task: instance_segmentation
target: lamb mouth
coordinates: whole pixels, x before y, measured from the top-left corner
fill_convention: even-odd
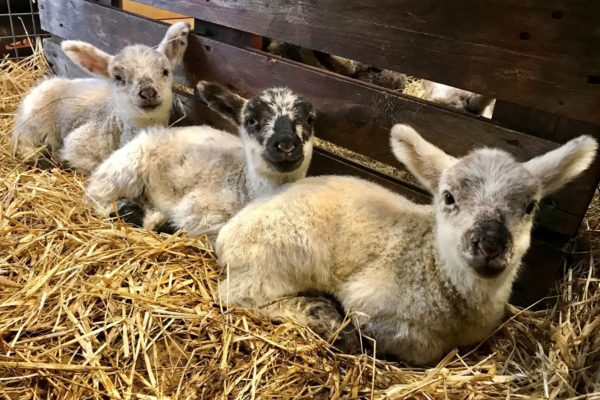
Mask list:
[[[157,103],[152,103],[144,105],[140,105],[140,108],[146,112],[155,110],[156,109],[163,103],[161,102]]]
[[[287,172],[291,172],[295,170],[300,166],[303,161],[304,157],[303,156],[295,160],[268,161],[273,169],[278,172],[283,173]]]
[[[484,262],[480,263],[475,263],[475,265],[470,265],[477,274],[479,276],[486,279],[492,279],[496,278],[502,274],[506,270],[505,266],[497,265],[494,263],[487,263]]]

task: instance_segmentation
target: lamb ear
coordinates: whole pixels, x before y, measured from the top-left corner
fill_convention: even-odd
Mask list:
[[[174,67],[181,62],[188,44],[188,36],[190,29],[189,23],[184,22],[178,22],[170,26],[161,42],[158,46],[157,50],[165,55],[169,60],[172,67]]]
[[[442,151],[442,150],[423,139],[410,125],[398,124],[392,128],[390,141],[392,150],[396,158],[407,167],[407,168],[432,194],[436,191],[442,171],[447,168],[455,164],[458,160]]]
[[[65,54],[78,65],[90,73],[102,77],[109,77],[108,66],[114,57],[90,44],[85,42],[73,40],[62,41],[61,46]]]
[[[218,84],[213,82],[201,81],[197,85],[197,93],[200,99],[207,104],[209,108],[226,118],[238,126],[242,124],[242,110],[247,101],[246,99]]]
[[[594,160],[598,145],[597,141],[590,136],[584,135],[571,140],[562,146],[554,150],[525,162],[523,165],[535,176],[539,178],[542,183],[542,195],[545,196],[554,192],[571,181],[581,173],[587,169]]]

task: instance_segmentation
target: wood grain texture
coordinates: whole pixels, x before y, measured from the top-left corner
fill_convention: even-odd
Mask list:
[[[144,3],[178,12],[215,23],[300,45],[312,49],[342,56],[373,65],[394,70],[509,101],[582,120],[600,124],[600,85],[595,83],[600,77],[600,32],[597,28],[600,17],[600,2],[593,0],[566,1],[560,0],[491,0],[487,1],[469,0],[442,1],[432,0],[382,0],[374,1],[352,0],[314,0],[310,2],[298,2],[294,0],[140,0]]]
[[[493,121],[502,126],[539,137],[550,138],[556,141],[565,142],[580,135],[590,135],[600,142],[600,127],[580,121],[574,120],[516,104],[502,101],[497,101],[494,111]],[[562,191],[561,202],[576,204],[580,203],[589,204],[593,197],[600,178],[600,157],[597,157],[586,173],[579,180],[579,189],[568,188]],[[551,197],[543,200],[551,204],[555,199]]]
[[[398,164],[389,150],[389,129],[396,122],[408,123],[416,127],[424,137],[453,155],[462,156],[475,147],[488,146],[499,147],[512,153],[521,161],[557,147],[555,143],[496,126],[483,119],[462,115],[397,93],[269,55],[253,50],[245,50],[204,37],[192,35],[185,59],[185,68],[176,71],[177,81],[192,87],[199,79],[214,80],[222,83],[246,96],[250,96],[269,86],[288,86],[300,93],[315,105],[319,112],[316,124],[318,135],[322,138],[379,161],[393,165]],[[112,9],[81,1],[74,1],[66,8],[61,0],[41,0],[43,28],[57,36],[89,41],[107,51],[114,51],[136,42],[151,44],[158,43],[164,34],[166,27],[162,24]],[[584,177],[573,183],[569,187],[546,200],[538,219],[538,224],[552,232],[569,237],[575,234],[587,207],[586,199],[590,189],[589,179],[597,181],[596,175],[591,178]]]
[[[516,280],[513,287],[510,303],[525,307],[535,304],[534,309],[539,308],[543,308],[547,305],[541,300],[548,295],[549,289],[553,287],[560,275],[561,268],[568,254],[564,252],[570,247],[564,243],[550,242],[544,241],[532,238],[531,246],[525,255]]]
[[[545,296],[555,277],[561,264],[563,256],[561,249],[562,243],[550,242],[534,238],[538,236],[535,231],[531,248],[525,257],[523,266],[511,298],[511,303],[523,306],[527,306],[537,301]],[[377,183],[406,197],[418,203],[424,204],[430,202],[430,196],[421,189],[394,180],[379,172],[371,170],[339,156],[318,148],[314,154],[308,175],[353,175]],[[171,121],[178,121],[178,125],[196,125],[208,123],[212,126],[235,133],[237,129],[197,101],[187,93],[178,93],[174,104],[180,105],[175,108]],[[45,39],[44,45],[49,59],[53,66],[55,73],[72,78],[85,76],[84,72],[73,64],[62,52],[56,38]]]
[[[173,19],[190,18],[185,15],[167,10],[154,7],[137,1],[127,0],[122,0],[122,9],[129,12],[151,18],[159,20]]]
[[[492,118],[493,122],[502,126],[532,135],[560,142],[564,142],[577,136],[585,134],[593,136],[600,141],[600,125],[595,125],[581,121],[571,119],[532,108],[504,101],[497,101],[494,108],[494,112]]]

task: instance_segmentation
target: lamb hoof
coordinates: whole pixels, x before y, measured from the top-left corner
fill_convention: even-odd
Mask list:
[[[352,324],[350,326],[344,329],[333,342],[333,346],[339,350],[343,353],[350,354],[357,354],[361,352],[361,343],[359,337],[353,328]]]
[[[164,221],[160,224],[154,229],[157,233],[164,233],[172,235],[173,234],[178,231],[178,228],[171,223],[171,222],[167,220],[165,221]]]
[[[52,170],[55,166],[55,163],[52,162],[52,160],[44,157],[39,157],[33,164],[34,167],[37,168],[41,170],[48,171]]]
[[[143,223],[145,214],[145,210],[137,204],[133,203],[121,203],[118,208],[117,212],[109,215],[110,218],[118,218],[122,220],[122,221],[139,228],[143,227]]]
[[[58,166],[58,164],[51,156],[49,151],[43,150],[40,154],[33,158],[25,161],[25,164],[30,168],[36,168],[40,170],[49,171]]]

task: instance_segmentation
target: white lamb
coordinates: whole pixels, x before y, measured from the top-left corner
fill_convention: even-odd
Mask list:
[[[460,111],[465,111],[477,115],[483,116],[487,118],[491,118],[496,100],[492,98],[464,90],[431,81],[423,81],[423,87],[425,90],[425,99],[432,101],[432,102],[445,105]]]
[[[154,129],[140,133],[135,139],[117,151],[95,170],[89,181],[87,195],[101,216],[111,216],[116,202],[122,201],[118,213],[127,221],[136,225],[160,231],[186,230],[190,236],[206,234],[213,238],[223,224],[250,201],[262,195],[271,193],[285,183],[295,181],[305,176],[312,156],[314,112],[312,106],[287,88],[267,89],[248,101],[215,84],[200,82],[198,86],[199,95],[212,107],[240,126],[240,137],[206,126]]]
[[[90,172],[115,150],[132,139],[142,127],[167,126],[172,104],[173,69],[182,59],[186,47],[189,30],[187,23],[179,22],[170,27],[157,49],[142,45],[127,46],[114,57],[85,42],[71,40],[62,42],[62,48],[68,57],[97,78],[76,79],[52,78],[44,81],[33,89],[23,100],[16,114],[13,136],[13,149],[21,156],[43,167],[48,165],[48,156],[80,172]]]
[[[216,253],[227,276],[219,285],[223,303],[256,308],[274,319],[286,315],[324,334],[331,334],[341,320],[335,309],[319,298],[292,297],[310,291],[326,292],[337,298],[362,333],[377,339],[377,350],[411,363],[422,364],[432,363],[454,347],[477,343],[491,334],[501,321],[521,259],[529,246],[532,225],[539,200],[569,182],[589,166],[596,154],[597,142],[589,136],[581,136],[554,150],[524,163],[517,162],[509,153],[496,149],[479,149],[460,159],[454,158],[426,141],[409,126],[396,124],[391,133],[391,145],[394,153],[433,195],[433,205],[418,205],[377,185],[357,178],[328,176],[308,178],[288,186],[273,196],[251,203],[222,228],[216,242]]]

